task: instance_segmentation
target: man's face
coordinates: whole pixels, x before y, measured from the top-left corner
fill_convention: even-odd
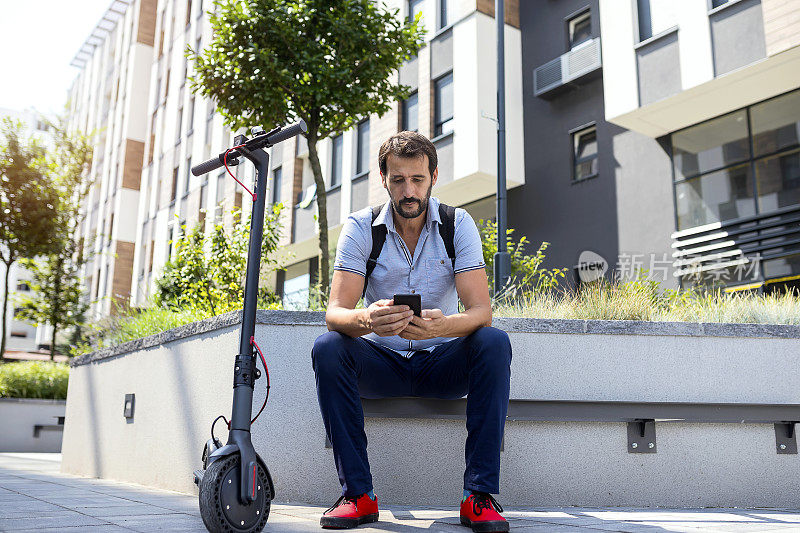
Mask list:
[[[433,176],[430,175],[428,167],[428,157],[424,154],[418,157],[408,158],[389,155],[386,162],[387,175],[382,175],[383,184],[389,194],[392,205],[396,213],[405,218],[412,219],[423,215],[426,211],[432,188],[438,178],[438,169],[434,170]]]

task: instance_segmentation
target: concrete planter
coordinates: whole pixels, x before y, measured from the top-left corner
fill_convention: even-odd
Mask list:
[[[800,506],[800,456],[791,453],[792,439],[779,433],[795,426],[774,423],[800,421],[800,327],[738,324],[656,323],[624,321],[496,319],[493,325],[509,332],[513,349],[511,401],[502,456],[501,501],[507,505],[656,506]],[[233,359],[238,342],[238,313],[231,313],[78,358],[72,362],[62,467],[65,472],[116,479],[194,493],[191,471],[200,466],[200,454],[213,418],[231,411]],[[252,430],[255,446],[273,472],[278,500],[329,503],[341,492],[318,409],[309,352],[315,338],[326,331],[323,313],[264,311],[258,314],[256,335],[270,366],[272,385],[268,407]],[[461,496],[464,439],[463,402],[400,400],[364,401],[371,466],[376,490],[384,502],[406,504],[452,504]],[[133,419],[123,417],[125,394],[136,394]],[[256,382],[255,408],[263,402],[264,379]],[[639,424],[636,420],[655,420],[655,424]],[[216,430],[225,439],[223,423]]]
[[[59,417],[64,418],[66,404],[65,400],[19,399],[14,398],[0,398],[0,445],[0,452],[61,452],[63,429],[63,423],[59,425]]]

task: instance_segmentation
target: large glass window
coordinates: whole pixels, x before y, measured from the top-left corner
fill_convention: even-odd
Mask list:
[[[369,120],[365,120],[358,124],[357,131],[356,170],[356,175],[360,175],[362,173],[367,171],[369,167],[369,143],[370,127]]]
[[[453,131],[453,109],[454,105],[453,94],[453,77],[452,72],[434,81],[434,136],[442,135]]]
[[[767,212],[793,205],[800,204],[800,150],[792,152],[760,159],[755,162],[758,194],[758,206],[759,212]]]
[[[723,222],[757,214],[767,214],[786,207],[800,205],[800,89],[708,121],[672,134],[673,163],[675,174],[675,192],[679,230],[714,222]]]
[[[404,100],[402,104],[402,130],[407,131],[418,131],[418,93],[416,92],[410,95],[408,99]]]
[[[342,174],[343,139],[341,133],[332,140],[331,177],[330,186],[333,187],[341,184]]]
[[[794,146],[800,143],[800,91],[793,92],[756,105],[751,108],[754,156],[770,154],[788,147]]]
[[[755,206],[753,200],[753,187],[750,167],[748,164],[714,172],[676,184],[676,198],[679,230],[711,223],[748,216],[755,214]]]
[[[746,111],[741,110],[680,131],[672,136],[674,162],[676,178],[687,178],[749,159],[749,147]]]

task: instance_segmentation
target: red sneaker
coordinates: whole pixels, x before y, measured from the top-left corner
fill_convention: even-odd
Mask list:
[[[363,494],[356,498],[341,496],[332,507],[325,511],[321,518],[320,523],[323,528],[343,529],[352,528],[365,523],[377,522],[379,517],[379,512],[377,504],[377,495],[373,501],[367,494]]]
[[[503,508],[500,505],[490,494],[482,493],[474,493],[461,503],[460,514],[461,524],[470,528],[477,533],[509,532],[509,524],[499,513],[503,512]]]

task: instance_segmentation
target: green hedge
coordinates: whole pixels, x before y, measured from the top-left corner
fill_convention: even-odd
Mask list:
[[[27,361],[4,364],[0,365],[0,397],[21,398],[59,399],[66,399],[69,373],[69,367],[65,364],[46,362]]]

